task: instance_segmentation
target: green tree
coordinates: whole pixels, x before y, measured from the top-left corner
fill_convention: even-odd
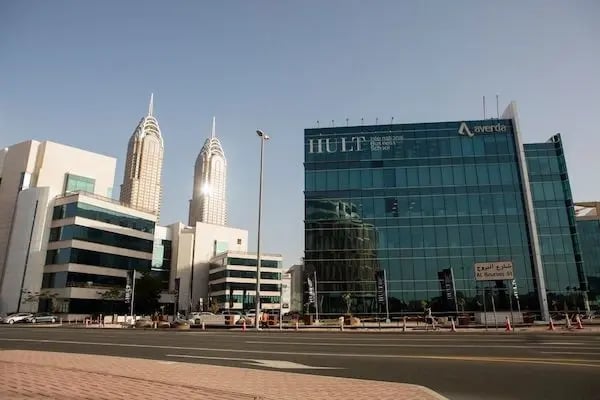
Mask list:
[[[43,290],[38,292],[34,292],[29,290],[23,290],[22,303],[35,303],[41,300],[50,300],[50,307],[53,312],[59,312],[56,300],[58,296],[58,293],[52,292],[49,290]]]
[[[159,300],[162,289],[162,282],[148,273],[146,273],[141,277],[135,281],[134,308],[136,314],[151,314],[159,310]]]

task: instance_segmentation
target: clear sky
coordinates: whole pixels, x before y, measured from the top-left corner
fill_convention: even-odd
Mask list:
[[[495,96],[498,92],[502,109],[510,99],[518,102],[525,142],[544,141],[556,132],[562,132],[575,200],[600,200],[598,174],[600,170],[600,1],[517,0],[491,1],[230,1],[60,1],[0,0],[0,147],[29,139],[50,140],[118,157],[115,194],[121,182],[127,141],[140,118],[146,113],[150,92],[155,93],[155,111],[165,139],[162,222],[187,221],[195,158],[209,132],[213,114],[217,119],[217,130],[228,159],[228,204],[230,225],[250,230],[250,248],[255,251],[258,193],[259,128],[273,136],[266,149],[262,249],[284,254],[286,267],[297,262],[303,253],[303,129],[320,125],[337,124],[383,121],[412,122],[476,119],[482,118],[482,95],[488,96],[488,109],[495,110]]]

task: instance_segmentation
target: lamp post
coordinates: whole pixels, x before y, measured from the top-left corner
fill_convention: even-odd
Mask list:
[[[262,199],[263,175],[263,163],[264,143],[271,138],[261,130],[257,130],[256,132],[259,137],[261,142],[260,151],[260,168],[259,173],[260,177],[259,184],[258,218],[257,239],[257,267],[256,284],[255,307],[255,329],[260,330],[259,321],[260,323],[261,305],[260,297],[261,267],[261,255],[260,251],[261,229]]]

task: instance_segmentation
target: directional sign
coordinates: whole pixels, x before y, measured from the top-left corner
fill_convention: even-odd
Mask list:
[[[474,268],[475,278],[477,281],[504,280],[510,280],[514,279],[513,265],[511,261],[506,261],[502,262],[475,263]]]

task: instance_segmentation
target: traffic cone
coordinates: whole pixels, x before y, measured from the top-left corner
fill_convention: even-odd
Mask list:
[[[550,318],[549,323],[549,325],[548,330],[553,331],[555,331],[555,326],[552,318]]]
[[[244,318],[242,329],[243,332],[247,331],[246,330],[246,321]]]
[[[457,332],[455,324],[454,318],[451,318],[451,332]]]
[[[512,332],[513,330],[512,326],[511,325],[510,321],[508,317],[506,317],[505,324],[505,331],[508,332]]]
[[[582,323],[581,319],[578,313],[576,316],[576,322],[577,324],[576,329],[584,329]]]

